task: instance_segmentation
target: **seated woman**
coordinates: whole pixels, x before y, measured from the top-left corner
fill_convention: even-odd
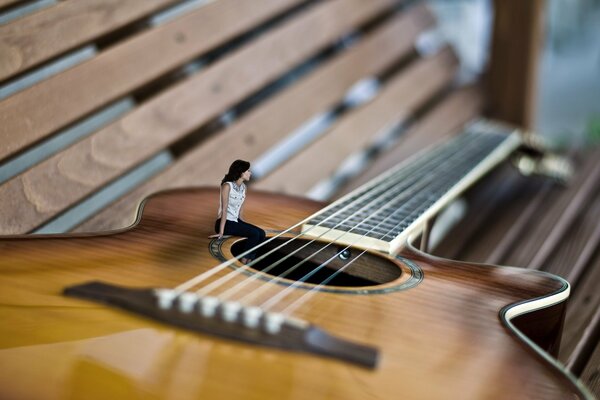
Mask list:
[[[218,214],[218,218],[215,223],[215,231],[218,234],[213,236],[221,238],[224,234],[238,236],[247,238],[244,253],[253,249],[265,240],[265,231],[257,226],[248,223],[242,220],[243,216],[243,207],[246,194],[246,185],[243,183],[250,180],[251,174],[249,162],[241,160],[236,160],[231,165],[228,172],[224,177],[221,183],[220,200],[220,204]],[[247,264],[253,260],[256,255],[255,250],[241,258],[242,263]],[[225,218],[222,217],[225,212]]]

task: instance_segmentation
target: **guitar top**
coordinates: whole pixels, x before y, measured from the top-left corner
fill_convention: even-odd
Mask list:
[[[63,295],[64,289],[92,281],[133,288],[172,288],[238,255],[240,238],[211,239],[218,202],[218,188],[169,191],[151,197],[142,205],[137,224],[127,230],[99,235],[77,235],[4,238],[0,240],[0,315],[0,399],[54,399],[73,398],[230,399],[300,398],[333,399],[398,398],[409,399],[563,399],[586,398],[585,390],[542,351],[556,352],[569,286],[563,279],[517,268],[476,265],[434,258],[407,246],[396,256],[369,249],[353,266],[325,285],[277,275],[272,271],[247,268],[235,261],[210,277],[210,283],[226,275],[231,277],[215,288],[216,295],[243,283],[231,298],[249,296],[258,304],[281,298],[272,308],[276,311],[298,303],[293,316],[340,340],[377,351],[377,360],[372,366],[300,349],[289,349],[220,336],[218,332],[200,332],[98,302]],[[308,200],[254,191],[246,201],[247,220],[259,222],[271,238],[321,209],[325,205]],[[280,240],[301,233],[300,226],[281,236]],[[349,248],[351,256],[364,251],[358,245]],[[326,246],[330,242],[317,239],[312,245]],[[527,339],[514,325],[533,338]]]

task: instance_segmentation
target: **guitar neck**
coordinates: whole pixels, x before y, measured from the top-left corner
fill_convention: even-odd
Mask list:
[[[470,125],[464,132],[453,139],[416,155],[345,196],[319,212],[303,226],[303,232],[307,236],[329,240],[348,245],[387,252],[393,254],[400,250],[409,238],[420,233],[427,222],[454,199],[512,154],[522,143],[519,133],[503,126],[484,122],[479,122]]]

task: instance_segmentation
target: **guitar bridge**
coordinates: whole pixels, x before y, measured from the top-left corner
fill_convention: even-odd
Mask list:
[[[375,368],[378,360],[378,352],[376,348],[351,342],[334,336],[302,320],[287,317],[277,313],[266,313],[257,307],[245,307],[236,302],[222,302],[214,297],[200,297],[192,293],[178,293],[169,289],[149,289],[127,288],[101,282],[91,282],[64,289],[64,295],[88,299],[122,308],[153,319],[190,330],[248,343],[300,352],[312,353],[353,363],[366,368]]]

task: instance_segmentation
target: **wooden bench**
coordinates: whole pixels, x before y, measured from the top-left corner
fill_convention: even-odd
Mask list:
[[[63,1],[0,26],[0,163],[0,234],[71,232],[94,232],[123,228],[133,223],[140,200],[160,190],[217,184],[232,160],[239,157],[265,166],[251,187],[301,196],[311,193],[332,200],[431,143],[457,133],[465,123],[482,114],[486,102],[480,86],[457,87],[455,80],[458,61],[449,46],[433,46],[426,50],[415,45],[434,25],[434,18],[422,3],[406,5],[395,0],[334,0],[325,2],[298,0],[219,0],[177,10],[181,2],[173,0],[122,1],[118,0]],[[508,167],[500,169],[468,194],[467,218],[437,245],[434,252],[452,258],[499,263],[547,270],[572,280],[574,290],[560,357],[599,394],[599,294],[594,289],[600,270],[598,256],[598,166],[592,161],[597,154],[582,158],[580,172],[566,192],[538,179],[524,178]],[[291,135],[301,144],[289,157],[271,168],[263,156]],[[0,0],[0,13],[18,8],[22,1]],[[360,174],[348,167],[348,160],[364,160]]]

